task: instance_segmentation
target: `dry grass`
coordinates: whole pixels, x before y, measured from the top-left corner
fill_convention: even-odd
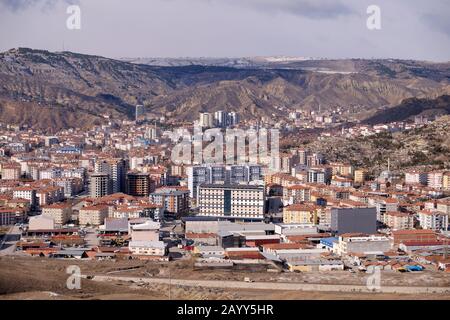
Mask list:
[[[69,290],[66,286],[66,281],[69,275],[65,272],[68,265],[78,265],[84,274],[105,274],[109,272],[135,267],[136,269],[119,272],[129,276],[135,275],[157,277],[166,277],[170,275],[174,278],[231,280],[238,279],[242,280],[244,276],[250,276],[254,279],[269,281],[312,281],[312,279],[321,279],[325,282],[332,281],[339,281],[339,277],[335,275],[326,280],[326,274],[297,274],[283,273],[278,275],[254,272],[250,273],[242,271],[193,271],[191,261],[171,263],[169,268],[167,263],[163,263],[136,261],[123,261],[111,262],[67,260],[53,260],[45,258],[15,257],[1,257],[0,262],[0,299],[43,299],[47,300],[64,299],[130,299],[139,300],[143,299],[164,300],[171,298],[176,300],[187,299],[201,300],[206,299],[242,299],[246,300],[261,299],[280,299],[284,300],[295,299],[426,299],[450,299],[449,296],[435,294],[425,295],[414,295],[351,293],[317,292],[306,292],[251,290],[239,290],[185,287],[172,285],[169,293],[169,286],[164,284],[140,284],[125,282],[96,282],[83,279],[81,285],[82,290]],[[448,283],[449,275],[443,273],[425,274],[420,275],[423,282],[427,279],[433,282]],[[355,283],[360,283],[362,275],[341,273],[341,281],[347,281],[352,276]],[[407,275],[392,273],[390,281],[400,282],[401,279],[413,275]]]

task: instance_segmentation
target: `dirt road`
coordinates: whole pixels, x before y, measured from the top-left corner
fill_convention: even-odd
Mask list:
[[[308,273],[297,274],[293,273],[269,274],[265,272],[253,272],[234,270],[210,270],[194,271],[188,262],[173,262],[169,264],[150,261],[129,260],[105,261],[52,259],[14,255],[12,256],[0,256],[0,299],[152,299],[235,300],[254,300],[327,299],[350,300],[356,299],[397,300],[403,299],[424,300],[450,300],[450,293],[443,293],[450,287],[449,274],[431,271],[411,274],[387,273],[382,275],[381,284],[382,288],[397,287],[408,287],[414,289],[413,294],[396,293],[344,291],[321,291],[359,288],[365,285],[368,274],[354,274],[346,272]],[[100,280],[100,276],[111,276],[107,279],[121,279],[96,281],[81,279],[81,290],[69,290],[66,285],[68,275],[67,267],[71,265],[76,265],[80,267],[82,274],[95,275]],[[243,282],[245,276],[256,282],[250,283]],[[133,281],[126,281],[122,276],[132,277]],[[435,287],[439,287],[436,294],[431,292]],[[148,279],[142,283],[135,279]],[[427,291],[428,286],[429,293],[425,294],[420,292]]]
[[[128,277],[122,276],[96,276],[91,280],[100,282],[111,281],[121,281],[154,284],[169,284],[173,286],[201,287],[210,288],[236,289],[271,290],[306,291],[335,292],[359,292],[368,293],[372,292],[387,293],[416,294],[425,294],[429,293],[446,294],[450,294],[450,287],[427,287],[397,286],[381,286],[376,289],[372,289],[367,286],[349,285],[315,284],[298,283],[262,282],[228,281],[200,280],[171,279],[167,278]],[[88,277],[84,274],[84,278]]]

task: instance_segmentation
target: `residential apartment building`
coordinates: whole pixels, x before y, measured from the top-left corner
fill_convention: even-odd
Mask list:
[[[116,193],[125,191],[126,187],[126,180],[125,182],[127,167],[126,162],[122,159],[109,159],[105,160],[101,160],[95,163],[95,173],[103,173],[108,174],[111,181],[111,189],[112,193]]]
[[[427,176],[427,186],[431,188],[438,189],[442,189],[443,187],[443,182],[444,172],[442,171],[435,171],[433,172],[429,172]]]
[[[321,207],[310,204],[293,204],[283,209],[283,223],[288,224],[318,224],[320,215]]]
[[[237,218],[244,218],[263,219],[264,217],[265,203],[265,194],[263,186],[247,185],[212,184],[206,184],[199,187],[198,199],[197,201],[200,210],[199,215],[206,216]]]
[[[165,211],[169,213],[178,214],[176,215],[189,213],[189,190],[183,190],[179,188],[164,188],[164,187],[156,190],[154,193],[150,194],[150,201],[158,205],[163,206]]]
[[[54,179],[59,178],[62,176],[62,170],[61,168],[49,167],[51,168],[42,169],[42,167],[39,171],[39,180],[49,179],[50,180]]]
[[[325,163],[325,158],[322,154],[318,153],[311,153],[313,154],[308,154],[306,157],[306,164],[308,167],[312,167],[321,165]]]
[[[406,213],[396,211],[394,212],[386,212],[384,215],[384,224],[386,225],[393,230],[398,230],[413,229],[414,227],[414,219],[413,215]]]
[[[450,191],[450,172],[445,172],[444,174],[443,172],[443,177],[442,184],[443,189],[448,191],[449,189]]]
[[[109,217],[119,219],[127,218],[128,219],[146,218],[150,218],[157,221],[161,220],[164,216],[164,211],[162,206],[154,204],[148,203],[140,203],[138,204],[127,204],[112,206],[109,207]]]
[[[53,204],[51,203],[59,202],[64,200],[64,189],[61,187],[55,186],[57,187],[50,187],[40,188],[36,190],[37,205],[41,206],[46,205]]]
[[[63,188],[65,197],[68,198],[76,195],[83,191],[84,187],[84,184],[82,179],[74,177],[75,178],[70,178],[62,177],[64,178],[55,179],[54,182],[55,185]]]
[[[2,180],[19,180],[21,175],[21,166],[18,164],[11,164],[7,163],[9,164],[3,164],[1,167]]]
[[[294,177],[289,174],[281,173],[277,173],[273,174],[265,175],[264,180],[264,181],[266,185],[271,184],[277,184],[282,186],[283,187],[287,187],[295,185],[297,185],[300,183],[299,179],[298,179]]]
[[[349,164],[339,163],[330,163],[330,165],[332,169],[332,175],[340,176],[345,177],[353,177],[354,173],[354,168],[353,166]]]
[[[29,201],[31,207],[35,207],[37,203],[36,193],[36,189],[32,187],[28,187],[24,186],[25,187],[18,187],[14,189],[13,190],[13,198],[16,199],[25,199]]]
[[[106,173],[93,173],[90,177],[90,196],[93,198],[99,198],[112,193],[112,187],[110,178],[108,174]]]
[[[423,229],[428,229],[437,231],[442,230],[448,230],[448,220],[449,216],[446,214],[437,211],[427,210],[421,210],[418,214],[418,219],[420,224]]]
[[[134,241],[130,241],[129,244],[129,249],[134,255],[153,256],[163,256],[166,254],[167,250],[166,244],[162,241],[151,241],[138,240]]]
[[[16,223],[23,222],[26,217],[26,213],[24,209],[18,208],[0,208],[0,226],[8,226],[13,225]]]
[[[309,154],[310,153],[306,150],[302,149],[298,149],[296,152],[299,157],[299,164],[302,165],[307,165],[307,157]]]
[[[154,191],[154,187],[151,183],[150,175],[148,173],[130,172],[127,175],[127,194],[134,196],[141,197],[147,197],[150,193]]]
[[[84,182],[86,178],[86,169],[82,167],[75,167],[71,168],[66,168],[62,171],[61,176],[64,178],[78,178],[82,180],[84,184]]]
[[[239,123],[239,117],[237,113],[236,112],[216,111],[214,114],[214,125],[218,127],[224,128],[229,126],[233,126]],[[201,117],[200,120],[202,120]]]
[[[335,186],[341,188],[349,188],[353,186],[353,179],[337,176],[333,176],[333,177],[330,184],[333,186]]]
[[[405,183],[408,184],[418,184],[427,185],[428,175],[426,172],[421,172],[414,170],[409,171],[405,172]]]
[[[198,186],[205,183],[210,184],[224,183],[233,184],[248,183],[261,180],[262,178],[262,170],[261,166],[248,164],[249,165],[233,165],[229,166],[221,165],[205,165],[188,167],[186,170],[188,177],[188,186],[191,198],[196,199]]]
[[[230,184],[249,183],[249,182],[261,180],[263,175],[262,172],[262,167],[259,165],[233,165],[226,167],[226,177],[225,182]]]
[[[214,118],[213,114],[209,113],[200,113],[199,118],[199,125],[202,127],[208,128],[212,128],[214,125]]]
[[[203,184],[213,184],[221,182],[225,184],[226,176],[226,170],[225,166],[209,166],[205,165],[203,166],[196,166],[188,167],[186,170],[188,177],[188,186],[190,193],[190,198],[196,199],[197,195],[198,187]]]
[[[283,188],[283,203],[286,205],[296,204],[304,202],[309,202],[311,199],[311,188],[305,186],[299,185],[294,185]]]
[[[442,213],[444,213],[450,216],[450,200],[438,200],[436,203],[436,210]]]
[[[354,182],[360,184],[365,182],[367,178],[367,171],[363,169],[356,169],[354,172]]]
[[[277,170],[275,171],[286,173],[291,173],[292,168],[299,164],[299,156],[296,154],[286,153],[282,153],[284,154],[281,154],[271,158],[272,166],[272,168],[276,168]]]
[[[332,174],[332,171],[330,167],[315,167],[308,170],[308,175],[307,182],[310,183],[326,184],[330,182]]]
[[[104,220],[108,215],[108,206],[104,205],[92,205],[94,206],[89,206],[81,208],[79,211],[79,224],[83,226],[87,225],[98,226],[104,224]]]
[[[115,207],[112,212],[113,213],[109,212],[109,217],[117,219],[135,219],[140,218],[143,211],[142,208],[134,206],[124,205],[120,206]]]
[[[368,203],[376,207],[377,216],[377,220],[381,222],[385,221],[384,220],[384,214],[387,212],[393,212],[398,211],[399,205],[399,204],[398,200],[391,198],[369,198]]]
[[[67,222],[71,220],[72,212],[72,207],[70,204],[66,203],[54,203],[56,204],[45,205],[41,207],[43,216],[52,217],[56,225],[63,225],[67,223]]]

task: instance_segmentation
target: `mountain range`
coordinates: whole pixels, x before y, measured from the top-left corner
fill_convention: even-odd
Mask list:
[[[418,116],[426,117],[431,119],[435,117],[450,114],[450,96],[448,95],[438,96],[436,99],[429,99],[409,98],[404,100],[401,104],[391,108],[377,112],[372,116],[364,120],[364,122],[370,124],[377,124],[411,120],[415,117]]]
[[[243,119],[264,119],[269,123],[285,120],[291,110],[316,109],[320,106],[323,111],[336,106],[357,106],[363,118],[373,116],[380,107],[395,107],[408,98],[433,99],[445,94],[450,94],[450,63],[436,63],[406,60],[363,60],[359,59],[337,60],[293,58],[281,57],[229,59],[124,59],[118,60],[69,52],[53,52],[23,48],[19,48],[0,53],[0,122],[54,130],[70,127],[86,127],[113,119],[133,118],[135,104],[145,104],[148,116],[161,117],[183,121],[197,120],[199,112],[225,110],[238,112]]]

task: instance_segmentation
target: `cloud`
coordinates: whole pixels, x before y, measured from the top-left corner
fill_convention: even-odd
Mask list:
[[[73,4],[78,3],[78,0],[0,0],[0,4],[10,10],[14,12],[18,12],[32,7],[39,7],[43,10],[49,10],[55,6],[59,3]]]
[[[382,58],[390,57],[425,60],[448,61],[450,49],[450,0],[431,0],[427,2],[418,0],[199,0],[77,0],[82,10],[82,30],[67,30],[66,23],[67,16],[65,6],[74,0],[0,0],[0,51],[21,46],[58,51],[64,42],[66,50],[112,57],[132,57],[229,56],[233,57],[263,55],[279,55],[341,58],[350,57],[369,58],[373,57]],[[382,30],[371,31],[366,28],[366,9],[369,4],[380,5],[382,18]]]
[[[440,32],[441,32],[450,37],[450,21],[448,17],[440,16],[436,14],[425,14],[427,15],[423,15],[423,20],[432,28]]]
[[[294,15],[317,19],[330,19],[353,14],[354,10],[349,6],[338,0],[241,0],[237,1],[233,0],[206,0],[212,3],[225,3],[240,6],[244,6],[270,13],[276,12],[286,13]]]

